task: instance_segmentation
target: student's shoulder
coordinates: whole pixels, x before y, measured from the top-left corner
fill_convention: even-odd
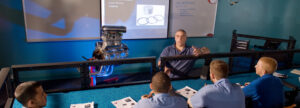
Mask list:
[[[137,102],[138,105],[141,106],[148,105],[152,103],[151,100],[151,98],[147,99],[142,99]]]
[[[211,89],[215,89],[217,87],[213,84],[209,84],[204,86],[199,90],[203,89],[204,90]]]
[[[175,103],[177,103],[177,105],[183,106],[187,106],[187,102],[186,101],[183,97],[177,96],[171,96],[175,99]]]
[[[139,100],[141,102],[150,102],[154,99],[152,98],[148,98]]]
[[[274,84],[279,84],[283,85],[282,82],[283,81],[279,78],[274,76],[270,76],[270,77],[264,79],[265,81],[263,82],[267,83],[271,83],[272,82]]]
[[[208,84],[210,85],[207,85],[203,87],[198,91],[200,95],[203,95],[204,96],[210,93],[210,92],[214,92],[217,88],[212,84]]]
[[[176,95],[175,96],[171,96],[171,98],[173,98],[179,101],[185,101],[185,100],[182,96]]]
[[[247,88],[252,87],[256,88],[259,87],[264,86],[267,81],[268,83],[267,79],[260,77],[256,79],[251,82],[250,83],[249,85],[244,88]]]

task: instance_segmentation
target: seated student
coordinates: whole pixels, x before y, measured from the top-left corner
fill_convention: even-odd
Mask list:
[[[200,108],[204,107],[209,108],[245,108],[245,97],[241,88],[237,85],[232,83],[227,79],[228,73],[228,65],[223,61],[219,60],[215,60],[210,63],[210,77],[211,81],[215,84],[207,85],[202,88],[193,96],[189,99],[188,98],[188,103],[191,107],[196,108]]]
[[[182,29],[178,29],[180,30],[177,30],[174,37],[175,37],[175,43],[165,48],[160,55],[160,57],[175,56],[183,55],[183,56],[187,55],[191,55],[198,56],[204,54],[209,54],[210,52],[210,51],[207,47],[197,48],[193,46],[188,46],[186,45],[187,35],[186,31]],[[174,61],[168,61],[165,67],[164,68],[164,72],[169,75],[170,78],[175,78],[186,77],[191,70],[194,64],[195,60],[178,60]],[[159,59],[158,63],[159,67],[161,65],[161,61]]]
[[[260,78],[258,78],[250,83],[250,84],[243,88],[244,93],[246,97],[250,97],[252,100],[252,106],[255,108],[283,108],[284,104],[284,96],[283,85],[280,79],[278,78],[273,76],[272,74],[277,68],[277,62],[275,59],[268,57],[263,57],[261,58],[260,58],[255,67],[256,69],[256,74],[260,76]]]
[[[143,95],[136,105],[135,104],[134,108],[186,108],[188,107],[185,99],[181,97],[175,95],[171,95],[170,93],[172,89],[170,78],[164,73],[162,72],[158,72],[153,76],[152,81],[150,84],[150,87],[152,90],[149,95]],[[156,94],[153,96],[152,98],[152,94]]]
[[[28,81],[30,82],[26,82],[22,83],[19,85],[17,87],[14,94],[16,98],[24,107],[31,108],[41,108],[45,106],[46,106],[47,101],[46,96],[47,98],[47,94],[44,91],[40,83],[33,81]]]

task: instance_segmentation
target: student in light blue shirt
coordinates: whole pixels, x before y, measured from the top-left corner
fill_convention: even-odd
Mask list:
[[[210,63],[210,78],[214,84],[208,85],[207,85],[202,88],[193,96],[189,99],[188,100],[189,105],[194,108],[204,108],[202,107],[211,108],[245,108],[245,97],[241,88],[237,85],[232,83],[227,79],[228,73],[228,65],[223,61],[219,60],[215,60]]]
[[[260,78],[258,78],[250,83],[249,85],[244,88],[243,89],[245,96],[251,98],[253,105],[252,103],[253,108],[283,108],[284,104],[284,96],[283,85],[280,79],[272,75],[273,73],[277,68],[277,62],[275,59],[268,57],[261,57],[255,67],[256,69],[256,74],[260,76]]]
[[[170,94],[170,92],[172,89],[170,78],[166,74],[162,72],[158,72],[153,76],[152,81],[150,84],[150,87],[152,90],[149,95],[143,95],[136,105],[135,104],[134,108],[187,108],[188,106],[186,102],[186,100],[181,97],[174,95]],[[154,95],[154,96],[151,95],[155,94]]]

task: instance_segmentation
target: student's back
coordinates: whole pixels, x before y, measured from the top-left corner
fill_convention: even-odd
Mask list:
[[[229,67],[228,67],[227,63],[221,60],[213,60],[210,64],[210,77],[211,81],[215,84],[207,85],[202,88],[193,96],[188,100],[189,105],[194,108],[204,108],[202,107],[211,108],[245,108],[245,97],[243,92],[241,88],[237,85],[232,83],[227,79],[229,71]]]
[[[244,88],[245,96],[247,97],[251,97],[253,103],[253,107],[256,108],[282,108],[284,104],[284,98],[283,85],[279,78],[277,78],[270,74],[267,74],[255,80],[249,85]]]
[[[151,98],[147,99],[143,99],[139,101],[137,105],[136,104],[135,108],[187,108],[187,105],[186,100],[181,97],[177,96],[172,96],[168,94],[164,93],[159,93],[161,94],[156,94]]]
[[[241,89],[238,85],[230,83],[228,79],[221,79],[214,84],[212,85],[208,85],[200,89],[191,99],[191,103],[193,107],[194,108],[199,108],[203,107],[212,108],[244,108],[245,106],[245,98]]]
[[[153,90],[148,94],[150,95],[143,95],[141,98],[134,107],[135,108],[187,108],[188,106],[186,100],[181,97],[178,96],[173,93],[172,88],[171,81],[167,74],[166,74],[162,72],[157,72],[152,78],[150,85],[150,89]],[[154,96],[152,95],[155,94]]]
[[[260,77],[253,81],[247,86],[243,88],[244,93],[247,98],[251,98],[252,100],[253,105],[251,105],[255,108],[282,108],[284,104],[284,96],[283,85],[280,79],[276,77],[273,76],[273,73],[276,71],[278,62],[273,58],[269,57],[261,57],[257,63],[255,67],[256,71],[256,74],[260,76]]]

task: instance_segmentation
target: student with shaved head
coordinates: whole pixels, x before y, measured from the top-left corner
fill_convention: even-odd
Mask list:
[[[149,95],[143,95],[136,105],[135,104],[134,108],[186,108],[188,107],[185,99],[176,95],[171,95],[170,93],[172,89],[172,87],[170,79],[167,74],[166,74],[163,72],[157,72],[152,78],[152,80],[150,84],[150,89],[152,90]],[[155,94],[154,95],[154,96],[151,95]]]
[[[15,97],[24,107],[29,108],[41,108],[45,106],[46,106],[47,101],[46,96],[47,98],[47,94],[44,91],[41,84],[37,82],[33,81],[30,81],[26,82],[19,84],[15,90],[15,94],[14,92]]]

